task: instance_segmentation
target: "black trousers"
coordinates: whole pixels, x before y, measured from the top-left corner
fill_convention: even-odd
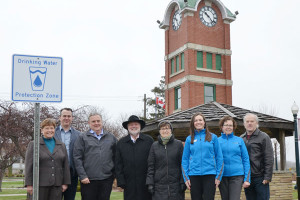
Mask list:
[[[269,200],[270,198],[270,194],[269,183],[265,185],[262,183],[264,179],[264,177],[251,177],[251,183],[249,187],[247,188],[245,188],[245,192],[246,198],[248,200]]]
[[[90,180],[90,183],[88,184],[82,184],[81,182],[81,192],[82,200],[109,200],[112,189],[113,180],[114,180],[113,176],[109,178],[104,180]]]
[[[219,188],[221,195],[222,200],[240,200],[240,195],[241,193],[244,176],[232,176],[230,177],[223,177],[221,182],[219,186]]]
[[[71,183],[72,184],[68,185],[68,189],[64,192],[63,192],[62,196],[63,194],[63,199],[66,200],[75,200],[76,193],[77,189],[78,181],[78,176],[76,172],[75,173],[71,167],[70,169],[71,179]]]
[[[39,200],[58,200],[62,198],[62,187],[60,186],[39,186]],[[27,196],[29,200],[32,200],[33,195],[29,195]]]
[[[205,175],[203,176],[189,176],[191,184],[191,199],[194,200],[214,200],[216,187],[215,182],[215,175]]]

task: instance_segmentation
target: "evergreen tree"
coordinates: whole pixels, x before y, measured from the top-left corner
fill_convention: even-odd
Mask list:
[[[165,116],[165,109],[161,106],[156,104],[156,97],[160,98],[158,99],[163,99],[164,103],[165,101],[165,76],[162,76],[160,81],[159,86],[156,86],[150,91],[155,94],[153,98],[147,98],[146,104],[147,104],[148,117],[149,118],[145,120],[150,120],[162,118]]]

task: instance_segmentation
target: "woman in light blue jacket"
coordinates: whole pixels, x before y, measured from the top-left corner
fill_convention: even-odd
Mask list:
[[[229,116],[225,116],[220,120],[219,125],[222,131],[221,135],[218,139],[222,150],[224,162],[224,171],[222,180],[219,187],[222,199],[223,200],[239,200],[241,192],[242,186],[245,188],[249,187],[250,183],[250,163],[248,154],[247,149],[243,140],[239,137],[235,136],[233,132],[237,126],[235,120]]]
[[[223,167],[223,157],[221,149],[219,145],[218,139],[216,135],[212,133],[210,133],[206,124],[205,117],[201,113],[197,113],[192,116],[190,127],[190,136],[187,137],[184,148],[182,159],[182,171],[184,180],[187,188],[191,190],[191,200],[213,200],[215,195],[215,190],[218,186],[220,182],[222,177]]]

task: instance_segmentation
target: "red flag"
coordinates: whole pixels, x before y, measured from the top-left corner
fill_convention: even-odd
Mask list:
[[[160,106],[164,109],[165,109],[165,104],[162,99],[159,99],[159,97],[156,97],[156,104]]]

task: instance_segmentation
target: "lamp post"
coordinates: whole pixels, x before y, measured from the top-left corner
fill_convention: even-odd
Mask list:
[[[294,101],[294,103],[291,109],[294,119],[294,127],[295,135],[294,133],[295,141],[295,148],[296,164],[297,181],[298,200],[300,200],[300,179],[299,162],[299,154],[298,143],[298,139],[297,122],[297,116],[299,109],[299,108]]]

